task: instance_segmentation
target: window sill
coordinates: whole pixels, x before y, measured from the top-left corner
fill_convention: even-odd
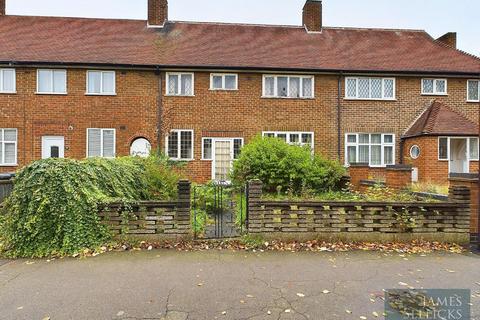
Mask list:
[[[188,162],[195,161],[195,159],[194,158],[190,159],[181,159],[169,158],[169,160],[177,162]]]
[[[0,91],[0,94],[6,94],[4,95],[11,94],[17,94],[17,92],[16,91],[12,92],[4,92]]]
[[[195,97],[195,95],[179,95],[169,94],[164,95],[167,97]]]
[[[421,93],[422,96],[448,96],[448,93]]]
[[[468,100],[465,102],[470,103],[479,103],[480,101],[480,100]]]
[[[64,92],[66,93],[62,93],[48,92],[35,92],[36,95],[68,95],[68,93]]]
[[[237,89],[216,89],[210,88],[209,91],[228,91],[226,92],[231,91],[239,91],[238,87]]]
[[[213,161],[213,159],[206,159],[202,158],[201,161]]]
[[[117,96],[117,94],[115,93],[85,93],[86,96]]]
[[[265,96],[261,96],[262,99],[274,99],[291,100],[313,100],[316,98],[314,97],[275,97]]]
[[[0,167],[17,167],[18,165],[18,163],[14,163],[16,164],[0,164]]]
[[[392,99],[380,99],[368,98],[350,98],[344,97],[344,100],[349,101],[377,101],[392,102],[396,102],[397,100],[396,98]]]

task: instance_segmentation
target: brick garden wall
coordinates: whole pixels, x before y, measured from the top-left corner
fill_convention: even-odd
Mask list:
[[[452,188],[449,202],[437,203],[392,203],[358,202],[324,202],[302,201],[268,201],[262,200],[262,182],[253,180],[249,185],[249,216],[248,231],[253,234],[261,234],[269,238],[292,238],[296,240],[306,238],[320,238],[330,240],[336,239],[352,241],[407,241],[415,239],[419,239],[465,243],[469,243],[470,219],[470,209],[469,205],[470,193],[469,189],[465,187],[456,187]],[[402,214],[407,211],[415,220],[415,225],[402,223]]]
[[[186,181],[180,181],[178,185],[178,199],[175,201],[141,201],[127,209],[122,203],[111,203],[104,206],[99,213],[100,218],[102,223],[108,226],[113,235],[117,235],[142,236],[142,238],[150,236],[157,238],[191,238],[190,209],[190,182]]]

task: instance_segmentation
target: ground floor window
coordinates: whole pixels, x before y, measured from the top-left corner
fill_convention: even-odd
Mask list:
[[[228,141],[231,153],[232,158],[235,160],[239,158],[241,149],[243,146],[243,138],[202,138],[202,160],[213,160],[214,154],[215,142],[220,141]]]
[[[114,129],[87,128],[87,157],[96,157],[115,158],[115,149],[116,133]]]
[[[392,165],[395,163],[395,134],[382,134],[376,133],[372,134],[362,133],[350,133],[346,135],[346,146],[345,159],[346,165],[353,163],[367,163],[371,166],[375,166],[379,167],[383,166]]]
[[[136,138],[131,144],[130,151],[130,155],[133,156],[144,157],[144,158],[149,156],[151,151],[151,144],[147,139],[143,138]]]
[[[455,154],[460,155],[466,154],[466,159],[470,161],[475,161],[479,160],[479,139],[476,137],[464,138],[466,137],[440,137],[438,140],[438,159],[447,161],[451,159]]]
[[[194,134],[193,130],[172,130],[170,134],[167,138],[166,151],[169,157],[173,160],[183,160],[187,161],[189,160],[193,160],[193,138]]]
[[[17,165],[17,129],[0,129],[0,137],[1,141],[0,146],[0,165]]]
[[[262,133],[263,137],[267,137],[278,138],[283,140],[289,144],[303,146],[309,146],[313,151],[314,143],[314,132],[295,132],[273,131],[268,131]]]

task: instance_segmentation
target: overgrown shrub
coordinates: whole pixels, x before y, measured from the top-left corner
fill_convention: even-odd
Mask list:
[[[0,250],[9,257],[38,257],[74,254],[86,248],[92,249],[101,245],[111,237],[107,228],[101,224],[97,213],[99,204],[114,201],[120,201],[127,204],[139,200],[171,197],[176,191],[176,175],[169,173],[167,165],[161,164],[163,160],[154,157],[145,159],[127,157],[110,160],[97,158],[79,161],[66,159],[50,159],[37,161],[26,167],[17,174],[13,192],[6,200],[0,213],[3,217],[0,222]]]
[[[239,159],[234,162],[232,177],[232,181],[237,185],[244,185],[249,179],[259,179],[263,182],[265,191],[269,193],[288,193],[292,195],[297,195],[305,193],[312,193],[316,194],[330,190],[338,189],[341,178],[345,173],[345,169],[341,165],[334,161],[327,160],[318,155],[312,155],[310,148],[290,145],[279,139],[275,138],[267,138],[257,137],[243,148]]]

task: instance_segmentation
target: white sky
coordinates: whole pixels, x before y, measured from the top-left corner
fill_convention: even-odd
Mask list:
[[[454,31],[458,32],[458,48],[468,52],[480,56],[480,0],[324,0],[324,25],[331,26],[343,26],[422,29],[428,31],[433,37],[438,37],[447,32]],[[296,25],[301,25],[301,11],[305,0],[169,0],[169,19],[174,20],[232,22]],[[147,0],[7,0],[7,14],[112,18],[146,19],[146,6]]]

